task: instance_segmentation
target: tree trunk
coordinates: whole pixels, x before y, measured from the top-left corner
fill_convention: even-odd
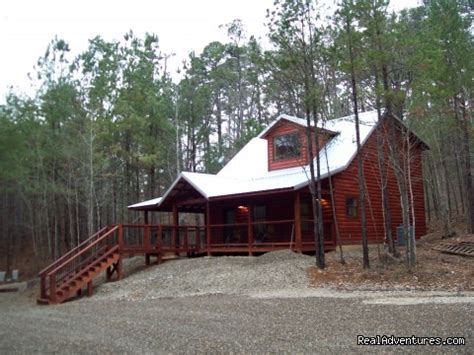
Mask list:
[[[336,239],[336,246],[338,246],[339,247],[340,259],[341,264],[345,264],[345,263],[340,235],[336,211],[335,201],[334,196],[333,187],[328,158],[327,150],[327,146],[325,144],[324,149],[326,161],[326,166],[328,173],[328,180],[330,192],[331,200],[331,205],[333,217],[333,222],[335,227]]]
[[[465,190],[464,188],[465,186],[462,175],[462,168],[460,162],[460,158],[458,153],[456,149],[455,152],[456,171],[456,175],[458,183],[458,192],[460,197],[461,209],[461,213],[464,217],[465,213],[466,200],[465,195]]]
[[[377,158],[380,177],[382,200],[382,210],[384,225],[385,242],[387,243],[389,253],[395,256],[398,255],[392,233],[392,222],[388,189],[388,182],[386,170],[386,165],[384,147],[384,141],[382,131],[382,117],[380,99],[378,93],[376,98],[377,104],[378,126],[376,131],[377,145]],[[376,72],[376,87],[378,87],[378,75]]]
[[[469,119],[465,108],[465,104],[463,101],[462,110],[462,119],[457,120],[462,133],[462,144],[463,148],[462,150],[464,165],[464,173],[466,186],[467,214],[467,221],[468,229],[467,227],[469,233],[474,233],[474,191],[472,179],[471,164],[470,146],[470,142],[468,121]]]
[[[363,266],[365,269],[370,267],[368,245],[366,225],[365,196],[365,185],[363,171],[363,160],[361,148],[359,123],[358,102],[355,72],[354,55],[352,45],[352,33],[348,19],[346,19],[346,29],[349,39],[348,45],[350,65],[352,100],[355,118],[356,141],[357,147],[357,166],[359,190],[360,207],[361,229],[362,237],[363,259]]]

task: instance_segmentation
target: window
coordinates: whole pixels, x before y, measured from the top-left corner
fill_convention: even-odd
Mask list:
[[[356,197],[347,197],[346,200],[346,216],[349,217],[353,218],[357,218],[358,214],[358,201]]]
[[[295,157],[299,157],[301,153],[299,136],[298,132],[291,133],[282,135],[274,137],[273,141],[274,149],[274,160],[278,160],[287,159]]]

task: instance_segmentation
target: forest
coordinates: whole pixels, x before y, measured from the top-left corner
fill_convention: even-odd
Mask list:
[[[131,29],[118,41],[107,41],[99,36],[90,39],[88,49],[71,59],[68,39],[54,38],[36,64],[29,80],[36,91],[30,96],[10,90],[0,110],[0,248],[2,258],[0,269],[9,271],[14,259],[29,253],[36,268],[41,267],[103,226],[119,222],[134,222],[135,216],[127,211],[127,205],[162,195],[180,171],[215,173],[247,142],[280,113],[322,121],[367,110],[391,111],[399,117],[429,145],[424,161],[426,219],[437,223],[448,236],[454,223],[461,221],[472,234],[474,226],[474,194],[472,184],[472,117],[474,57],[472,15],[472,2],[465,0],[424,0],[423,5],[397,13],[389,12],[387,0],[342,0],[330,16],[323,12],[317,2],[306,0],[276,0],[267,14],[267,48],[244,29],[246,25],[238,19],[221,27],[228,34],[226,43],[211,42],[199,53],[191,52],[181,67],[178,81],[167,65],[170,54],[160,51],[159,34],[148,34],[138,38]]]

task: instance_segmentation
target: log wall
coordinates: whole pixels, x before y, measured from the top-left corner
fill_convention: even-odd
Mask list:
[[[366,195],[367,199],[366,206],[367,233],[369,242],[382,242],[384,237],[384,222],[382,202],[381,182],[377,158],[377,135],[374,131],[362,148],[363,168],[366,185]],[[346,170],[333,176],[334,196],[342,243],[350,244],[361,240],[360,212],[356,218],[347,217],[346,212],[346,197],[359,197],[359,190],[357,168],[357,159],[355,158]],[[411,172],[415,210],[415,234],[418,238],[426,233],[422,163],[422,147],[418,144],[412,150]],[[399,188],[391,165],[387,170],[387,182],[392,222],[392,235],[396,238],[396,227],[402,224],[402,219]],[[381,125],[381,133],[386,134],[385,129]],[[386,147],[385,151],[387,160],[388,151]]]

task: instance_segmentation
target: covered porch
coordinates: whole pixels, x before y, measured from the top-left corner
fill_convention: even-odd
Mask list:
[[[180,179],[167,193],[164,199],[157,199],[130,206],[129,209],[142,213],[144,224],[124,225],[124,240],[136,238],[148,238],[151,248],[155,246],[178,255],[217,254],[245,253],[250,255],[282,249],[289,249],[299,252],[315,252],[315,246],[313,230],[314,226],[311,197],[308,187],[297,190],[291,189],[280,189],[208,198],[204,196],[191,183]],[[323,222],[325,246],[328,250],[334,248],[335,237],[329,191],[324,190],[321,202],[323,210]],[[149,220],[155,220],[153,214],[167,214],[168,223],[153,224]]]

